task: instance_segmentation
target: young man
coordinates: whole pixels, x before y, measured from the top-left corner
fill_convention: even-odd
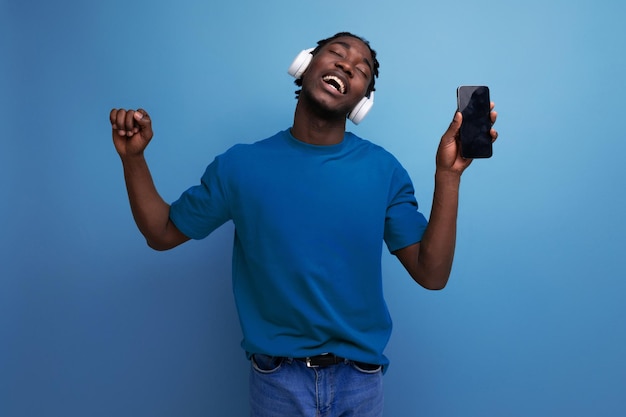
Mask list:
[[[391,321],[382,295],[381,254],[383,243],[396,255],[414,280],[427,289],[442,289],[448,281],[454,253],[460,176],[472,161],[461,157],[457,136],[463,119],[458,111],[441,140],[436,156],[435,193],[429,222],[418,210],[411,181],[399,162],[383,149],[346,131],[346,117],[364,97],[371,95],[379,68],[375,53],[364,39],[348,33],[341,33],[320,42],[297,84],[301,86],[292,127],[257,143],[232,147],[208,165],[200,184],[184,192],[171,206],[162,200],[153,183],[143,152],[152,138],[151,120],[144,110],[113,109],[110,114],[115,147],[122,160],[131,208],[136,222],[150,247],[164,251],[191,239],[202,239],[226,221],[233,220],[236,229],[233,253],[233,286],[244,337],[242,346],[251,360],[250,401],[253,416],[311,416],[326,415],[381,416],[383,407],[382,374],[389,360],[382,354],[391,333]],[[498,132],[491,130],[493,141]]]

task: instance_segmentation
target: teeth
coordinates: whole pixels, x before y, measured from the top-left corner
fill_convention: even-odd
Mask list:
[[[331,75],[326,75],[328,76],[323,77],[323,81],[327,82],[328,83],[339,91],[340,93],[345,94],[345,86],[342,80],[339,78],[335,76]]]

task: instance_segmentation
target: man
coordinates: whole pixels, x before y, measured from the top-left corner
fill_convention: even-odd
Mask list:
[[[157,250],[170,249],[190,239],[201,239],[230,219],[236,227],[233,255],[233,286],[244,337],[242,346],[251,360],[250,401],[253,416],[315,416],[326,415],[381,416],[383,407],[382,374],[389,362],[383,353],[391,332],[391,321],[382,295],[381,254],[383,241],[417,283],[428,289],[443,289],[450,275],[454,252],[460,176],[472,161],[461,157],[457,135],[463,118],[458,111],[442,138],[436,155],[435,193],[429,222],[417,210],[412,183],[398,161],[385,150],[346,131],[346,117],[364,97],[371,95],[379,68],[375,53],[364,39],[345,32],[321,41],[297,84],[301,86],[292,127],[254,144],[234,146],[209,164],[199,185],[188,189],[171,206],[162,200],[153,183],[143,152],[153,135],[150,118],[144,110],[113,109],[110,114],[114,143],[122,161],[131,208],[137,224],[149,246]],[[491,134],[494,141],[498,133],[492,129]],[[495,124],[496,112],[490,115]]]

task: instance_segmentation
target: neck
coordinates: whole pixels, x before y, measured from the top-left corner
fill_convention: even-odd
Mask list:
[[[346,119],[345,115],[340,115],[322,114],[312,111],[304,100],[298,100],[295,113],[293,126],[290,133],[297,139],[306,143],[323,146],[334,145],[341,143],[344,137],[346,125]]]

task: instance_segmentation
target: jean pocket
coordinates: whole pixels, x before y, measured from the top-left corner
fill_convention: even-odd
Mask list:
[[[353,368],[362,373],[369,374],[375,374],[381,371],[382,369],[382,365],[376,365],[358,362],[352,361],[351,364]]]
[[[254,369],[259,372],[265,374],[270,374],[275,372],[279,370],[283,364],[284,358],[279,357],[275,357],[261,354],[254,354],[251,358],[251,362]]]

